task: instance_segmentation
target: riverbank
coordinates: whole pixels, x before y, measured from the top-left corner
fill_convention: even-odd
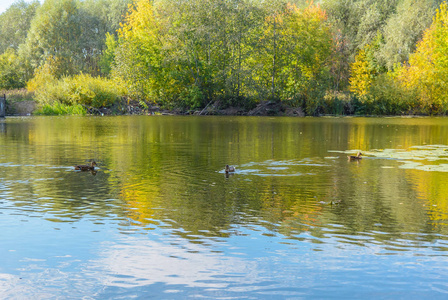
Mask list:
[[[199,110],[188,110],[174,109],[170,110],[162,108],[156,105],[142,105],[136,101],[128,102],[124,101],[111,107],[93,108],[86,108],[88,114],[93,115],[216,115],[239,116],[293,116],[304,117],[305,114],[301,108],[296,108],[285,105],[281,103],[266,101],[259,104],[254,108],[249,110],[239,107],[220,108],[218,103],[214,103],[209,105],[203,109]],[[7,99],[6,112],[6,116],[29,116],[35,114],[39,107],[35,101],[29,100],[16,101]]]
[[[203,108],[197,109],[175,108],[168,108],[149,103],[129,100],[124,97],[107,107],[96,107],[79,104],[77,106],[63,105],[61,109],[55,105],[47,107],[40,105],[35,99],[34,93],[22,89],[6,92],[6,116],[55,115],[73,114],[90,115],[213,115],[236,116],[294,116],[298,117],[311,116],[422,116],[432,115],[431,110],[420,105],[396,107],[391,106],[390,103],[384,103],[380,101],[362,101],[357,98],[342,94],[326,97],[311,107],[305,103],[300,107],[294,107],[283,102],[275,101],[263,101],[259,103],[245,106],[232,106],[219,100],[210,102]],[[433,115],[447,115],[438,113]]]

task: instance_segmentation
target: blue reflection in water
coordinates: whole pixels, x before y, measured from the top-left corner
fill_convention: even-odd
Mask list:
[[[119,225],[112,223],[99,226],[89,220],[66,223],[41,222],[38,218],[26,218],[20,214],[2,214],[3,224],[9,224],[1,233],[2,243],[0,247],[2,255],[0,286],[4,298],[29,298],[38,299],[58,297],[73,299],[84,297],[95,299],[153,297],[167,299],[180,299],[188,297],[255,299],[266,298],[395,298],[407,294],[407,298],[419,298],[430,295],[441,298],[448,296],[448,284],[445,278],[440,276],[447,270],[445,253],[436,249],[447,247],[446,238],[431,243],[425,242],[403,249],[406,240],[396,241],[398,248],[373,242],[365,234],[363,245],[340,242],[351,237],[329,233],[323,238],[317,238],[306,232],[293,239],[289,239],[258,226],[232,228],[240,233],[224,238],[202,238],[203,244],[189,242],[178,238],[173,229],[161,229],[165,224],[145,234],[117,234],[112,228]],[[352,240],[363,240],[358,235]]]
[[[364,158],[361,163],[346,163],[346,152],[340,157],[329,156],[329,149],[349,149],[351,121],[343,121],[341,126],[325,120],[286,120],[284,124],[251,118],[237,120],[248,125],[249,133],[235,139],[240,127],[218,119],[187,119],[151,119],[145,118],[69,119],[37,119],[23,130],[21,122],[10,121],[4,135],[0,138],[0,299],[113,299],[148,298],[167,299],[204,298],[212,299],[315,298],[430,298],[448,299],[447,271],[448,238],[446,231],[445,199],[435,197],[422,200],[415,195],[426,191],[425,183],[446,182],[443,174],[422,182],[416,179],[421,173],[398,169],[394,160]],[[69,164],[83,163],[81,158],[102,156],[104,162],[96,176],[73,171]],[[311,142],[322,129],[336,130],[332,144]],[[52,133],[54,145],[29,141],[40,126],[42,139]],[[229,178],[223,177],[223,167],[231,157],[239,172]],[[88,145],[78,146],[78,134],[90,137]],[[373,123],[372,137],[382,132],[374,120],[363,120]],[[396,138],[401,142],[408,140],[404,133]],[[297,139],[299,129],[308,138]],[[260,134],[253,130],[252,125],[260,125]],[[272,125],[273,131],[266,131],[265,124]],[[376,143],[372,148],[389,146]],[[253,150],[254,141],[261,145]],[[282,139],[289,129],[288,139]],[[235,140],[233,148],[228,140]]]
[[[412,289],[416,298],[428,295],[432,289],[436,294],[448,292],[448,285],[444,278],[440,278],[440,263],[445,259],[432,250],[409,251],[398,256],[392,255],[379,255],[385,250],[374,245],[367,247],[345,244],[341,247],[337,239],[331,238],[323,244],[316,244],[308,240],[305,233],[303,242],[294,242],[280,238],[265,238],[262,227],[255,231],[239,228],[245,237],[233,236],[220,243],[213,243],[212,249],[200,245],[182,244],[176,239],[149,239],[132,236],[124,238],[119,244],[108,244],[103,250],[98,261],[92,267],[100,274],[106,275],[103,279],[108,287],[101,296],[107,297],[121,293],[126,296],[139,295],[143,289],[151,292],[147,293],[157,297],[182,298],[186,295],[213,298],[227,297],[242,298],[298,297],[375,298],[382,297],[393,298]],[[417,253],[421,256],[416,260]]]

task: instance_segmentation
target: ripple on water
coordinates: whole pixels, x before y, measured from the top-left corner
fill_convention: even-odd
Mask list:
[[[281,127],[282,122],[251,118],[248,129],[256,122],[258,129],[270,122],[274,131],[263,130],[262,138],[251,139],[252,133],[234,126],[247,119],[236,119],[215,131],[217,119],[207,127],[181,120],[181,126],[176,126],[176,119],[150,118],[112,118],[80,118],[81,126],[70,118],[63,131],[53,125],[46,127],[40,123],[56,120],[41,118],[24,136],[16,135],[14,127],[4,136],[13,155],[0,155],[0,201],[3,226],[2,253],[7,256],[1,269],[13,275],[0,276],[0,289],[10,298],[56,298],[66,295],[76,298],[209,298],[361,298],[428,297],[427,293],[446,296],[447,284],[445,280],[447,244],[444,185],[431,189],[436,179],[446,181],[443,176],[417,181],[409,170],[425,167],[432,171],[446,168],[447,161],[441,152],[443,145],[369,151],[361,164],[346,163],[346,155],[325,157],[327,148],[376,142],[362,136],[371,127],[345,121],[340,127],[317,120],[288,119],[286,123],[293,126]],[[67,160],[73,161],[94,152],[100,153],[106,162],[95,176],[87,172],[74,172]],[[238,162],[236,175],[225,179],[222,161],[233,158]],[[324,132],[328,137],[319,142],[318,132]],[[48,157],[61,166],[43,163]],[[273,133],[268,143],[264,133]],[[322,157],[304,157],[315,152]],[[438,232],[442,234],[420,234],[420,232]],[[396,137],[408,142],[408,136]],[[13,154],[19,148],[23,153]]]
[[[264,177],[273,176],[271,177],[282,176],[314,176],[318,171],[322,173],[322,169],[330,166],[321,158],[304,158],[306,159],[294,160],[268,160],[261,162],[253,162],[237,165],[235,174],[246,175],[251,175]],[[219,171],[219,173],[225,173],[225,169]]]
[[[404,169],[412,169],[431,172],[448,172],[448,163],[443,163],[448,161],[448,145],[414,145],[416,146],[411,146],[407,149],[373,149],[369,151],[366,150],[362,151],[366,159],[367,158],[373,158],[380,159],[395,160],[400,163],[399,168]],[[330,150],[329,152],[349,154],[359,150],[345,150],[347,151]],[[393,168],[390,166],[386,166],[382,168]]]

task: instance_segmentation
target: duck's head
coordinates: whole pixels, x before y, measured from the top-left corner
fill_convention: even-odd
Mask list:
[[[225,171],[228,172],[229,172],[230,168],[229,165],[226,165],[225,167]]]
[[[93,161],[90,163],[91,167],[96,166],[97,166],[97,163],[94,161]]]

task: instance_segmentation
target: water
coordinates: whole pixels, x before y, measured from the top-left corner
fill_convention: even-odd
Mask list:
[[[1,299],[183,299],[187,298],[228,299],[374,298],[385,299],[432,297],[439,300],[448,298],[447,265],[448,242],[448,118],[305,118],[193,117],[139,116],[135,117],[63,117],[9,118],[0,120],[0,293]],[[74,171],[73,166],[91,159],[97,160],[99,167],[96,173]],[[359,150],[365,155],[361,161],[348,161],[346,156]],[[226,177],[224,170],[226,164],[236,165],[236,173]]]

